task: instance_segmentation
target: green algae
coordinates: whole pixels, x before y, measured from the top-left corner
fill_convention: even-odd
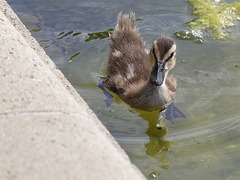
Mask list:
[[[33,28],[35,29],[30,30],[30,32],[38,32],[42,30],[43,29],[37,28]]]
[[[156,178],[161,175],[160,174],[158,171],[154,171],[149,174],[149,178]]]
[[[227,3],[225,2],[220,2],[220,0],[187,0],[193,7],[193,15],[199,16],[191,21],[186,23],[186,26],[190,29],[183,31],[175,32],[175,36],[180,39],[185,40],[193,40],[197,43],[203,43],[203,39],[206,34],[210,34],[211,37],[218,40],[224,40],[229,38],[229,33],[228,31],[230,27],[234,26],[238,19],[240,21],[240,2]]]
[[[88,37],[89,36],[85,41],[86,42],[93,40],[100,39],[98,40],[104,39],[109,37],[109,34],[112,34],[114,30],[115,29],[110,28],[112,29],[109,29],[105,31],[100,32],[88,33]]]
[[[191,29],[196,33],[198,37],[202,37],[203,35],[203,31],[210,30],[213,38],[220,40],[227,38],[229,34],[226,29],[226,28],[234,26],[235,22],[239,20],[240,8],[240,2],[236,2],[230,3],[221,2],[218,0],[187,0],[193,7],[193,15],[197,15],[199,17],[187,23],[187,26]]]
[[[68,62],[72,62],[73,59],[79,55],[80,55],[80,52],[78,52],[76,53],[70,57],[70,60],[69,58]]]
[[[70,32],[65,32],[67,33],[63,32],[60,33],[56,36],[60,36],[62,37],[58,37],[57,40],[63,39],[63,38],[68,36],[74,33],[74,31],[68,31]]]

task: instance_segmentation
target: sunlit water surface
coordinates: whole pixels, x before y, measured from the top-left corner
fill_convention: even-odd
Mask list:
[[[185,23],[197,17],[191,16],[192,8],[185,0],[133,1],[92,1],[70,0],[66,1],[62,0],[8,0],[9,3],[40,44],[88,104],[130,157],[132,162],[141,170],[148,179],[174,179],[197,180],[204,179],[219,180],[223,179],[236,180],[240,177],[240,88],[240,37],[239,22],[236,22],[236,26],[228,30],[231,35],[228,41],[217,41],[205,36],[203,44],[198,44],[193,41],[175,39],[174,32],[186,29]],[[105,96],[97,86],[99,77],[106,76],[106,68],[109,40],[106,36],[106,30],[110,31],[116,25],[116,15],[121,9],[125,12],[134,11],[138,19],[137,24],[141,33],[149,48],[154,39],[160,36],[170,36],[176,41],[178,48],[178,63],[172,72],[178,80],[179,87],[175,97],[175,104],[186,115],[187,119],[177,119],[174,124],[167,122],[168,131],[165,129],[160,131],[155,128],[155,120],[158,114],[135,111],[127,105],[116,99],[110,107],[106,107],[104,102]]]

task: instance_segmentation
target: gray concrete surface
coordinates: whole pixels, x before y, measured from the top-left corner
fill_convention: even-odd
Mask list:
[[[0,179],[19,179],[23,180],[50,179],[58,180],[65,179],[101,179],[106,180],[110,179],[129,180],[145,179],[141,172],[131,163],[128,157],[83,100],[50,59],[4,0],[0,0],[0,5],[0,109]]]

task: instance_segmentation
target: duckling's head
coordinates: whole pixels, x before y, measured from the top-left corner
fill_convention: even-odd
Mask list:
[[[152,69],[149,81],[150,81],[150,83],[156,86],[161,86],[164,82],[168,72],[175,66],[176,60],[176,45],[174,41],[169,38],[165,37],[163,37],[156,39],[153,43],[153,45],[149,55],[149,60],[152,67]]]

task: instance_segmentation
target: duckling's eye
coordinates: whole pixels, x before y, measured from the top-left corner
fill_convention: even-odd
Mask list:
[[[173,56],[175,52],[172,52],[169,57],[170,60]]]
[[[166,62],[170,60],[171,60],[174,55],[175,51],[171,53],[170,56],[164,61]]]
[[[155,50],[156,49],[152,48],[151,52],[154,56],[155,52]]]

